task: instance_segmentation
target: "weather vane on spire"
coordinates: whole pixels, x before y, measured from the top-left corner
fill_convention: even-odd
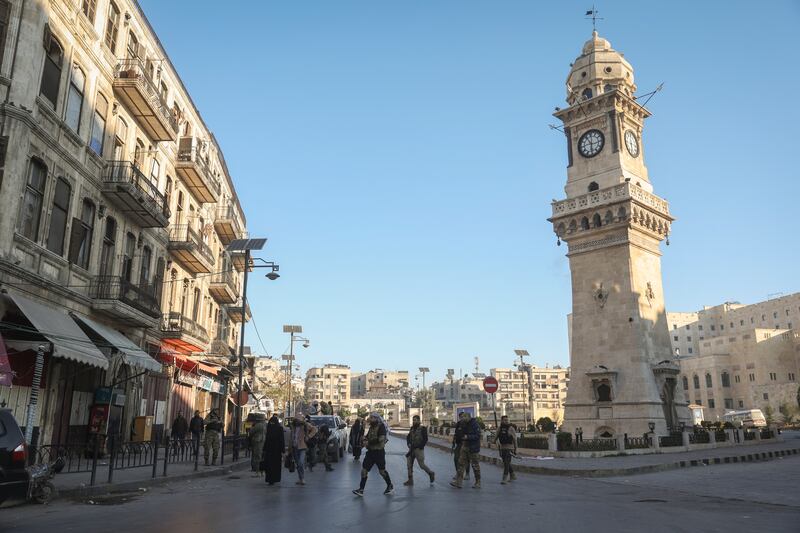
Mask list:
[[[596,20],[604,20],[604,18],[598,17],[599,11],[593,5],[591,10],[586,11],[586,20],[591,19],[593,24],[593,31],[596,32]]]

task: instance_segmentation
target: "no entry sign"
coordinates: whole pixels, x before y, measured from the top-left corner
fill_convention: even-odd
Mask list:
[[[483,387],[485,392],[490,394],[494,394],[498,391],[499,385],[497,379],[491,376],[487,376],[483,381]]]

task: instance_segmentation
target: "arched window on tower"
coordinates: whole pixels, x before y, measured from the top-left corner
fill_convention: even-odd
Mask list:
[[[596,213],[593,217],[592,222],[592,227],[596,228],[601,227],[602,224],[600,215]]]
[[[604,92],[606,92],[607,93],[612,91],[615,90],[615,86],[612,84],[606,84],[604,87]]]
[[[587,88],[583,90],[582,95],[583,99],[586,100],[592,98],[593,94],[591,88]]]
[[[605,402],[611,402],[611,387],[606,383],[601,383],[597,388],[598,401]]]
[[[597,191],[599,188],[599,187],[598,183],[593,181],[589,184],[588,189],[589,192]]]
[[[605,215],[604,218],[604,223],[607,225],[613,222],[613,215],[611,211],[609,210],[608,210]]]
[[[587,217],[583,217],[581,221],[581,228],[584,230],[588,230],[590,226],[589,225],[589,221]]]
[[[627,215],[626,211],[624,207],[620,207],[617,213],[617,216],[619,220],[623,220],[625,219]]]

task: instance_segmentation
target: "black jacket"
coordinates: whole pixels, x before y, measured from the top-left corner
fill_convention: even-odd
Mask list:
[[[427,427],[423,426],[419,426],[419,431],[421,431],[421,437],[422,441],[421,445],[417,446],[417,448],[422,449],[424,448],[428,441],[428,436]],[[412,436],[413,426],[407,435],[407,445],[411,450],[412,446]]]
[[[204,421],[202,417],[198,416],[194,416],[191,420],[189,426],[191,433],[197,434],[202,433],[204,426]]]

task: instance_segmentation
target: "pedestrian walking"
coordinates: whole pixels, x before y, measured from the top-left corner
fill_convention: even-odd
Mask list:
[[[326,424],[322,424],[319,429],[317,436],[315,453],[317,461],[321,459],[325,466],[325,471],[334,471],[330,463],[330,457],[328,451],[328,443],[331,433],[329,426]]]
[[[220,444],[220,433],[222,429],[222,423],[216,409],[212,408],[204,420],[205,431],[204,454],[205,465],[209,465],[209,454],[213,450],[211,465],[215,465],[219,454]]]
[[[204,420],[200,415],[200,411],[196,410],[189,424],[189,429],[191,434],[192,440],[193,452],[196,457],[199,453],[201,435],[204,429]]]
[[[368,419],[369,426],[363,439],[363,445],[366,449],[365,457],[362,465],[360,485],[359,488],[352,491],[356,496],[363,497],[365,487],[369,472],[373,466],[377,466],[380,474],[386,483],[385,495],[393,494],[394,489],[391,479],[386,469],[385,452],[385,447],[388,436],[388,426],[377,412],[373,412]]]
[[[513,425],[509,423],[508,417],[504,415],[501,419],[500,425],[493,441],[498,445],[504,468],[503,476],[501,484],[505,484],[516,479],[512,464],[512,458],[516,453],[517,434]]]
[[[428,441],[428,434],[427,427],[421,425],[420,416],[416,415],[412,419],[412,426],[407,436],[407,445],[409,450],[407,454],[408,480],[403,484],[409,486],[413,485],[413,466],[415,460],[423,471],[427,473],[432,485],[435,480],[435,473],[425,465],[424,449]]]
[[[306,421],[302,415],[298,414],[295,418],[293,423],[290,443],[291,451],[299,478],[296,484],[301,485],[305,485],[304,477],[305,473],[304,467],[308,448],[307,441],[315,436],[317,432],[317,428],[310,423]]]
[[[361,416],[357,416],[356,419],[351,428],[349,437],[349,441],[354,461],[360,460],[362,448],[362,443],[364,435],[364,421]]]
[[[464,433],[467,423],[467,418],[460,416],[454,429],[454,434],[452,444],[452,449],[454,465],[454,472],[453,481],[457,480],[457,475],[460,455],[463,444],[463,439]],[[470,467],[468,462],[465,468],[465,479],[469,479],[470,475]]]
[[[186,434],[188,430],[188,423],[184,416],[182,412],[179,412],[172,424],[172,436],[173,440],[178,441],[178,440],[182,441],[186,438]]]
[[[262,461],[263,467],[262,469],[265,473],[265,481],[270,485],[281,482],[282,460],[282,456],[285,451],[284,431],[277,416],[274,413],[266,425],[265,438],[263,446]]]
[[[259,417],[249,431],[248,436],[248,440],[250,445],[251,455],[251,471],[259,475],[262,471],[261,465],[262,457],[262,453],[266,436],[266,428],[267,424],[263,414],[258,414]]]
[[[472,417],[469,413],[462,412],[460,416],[465,423],[461,449],[460,449],[457,474],[457,479],[449,484],[456,488],[461,488],[467,464],[470,464],[474,473],[475,481],[473,488],[481,488],[481,479],[479,459],[481,430],[476,419]]]

